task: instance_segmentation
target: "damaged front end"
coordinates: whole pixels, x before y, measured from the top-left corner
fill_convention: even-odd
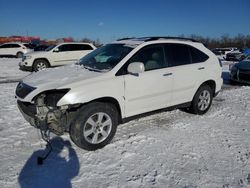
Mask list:
[[[61,135],[66,131],[68,131],[70,123],[72,119],[72,108],[70,111],[68,105],[61,106],[57,107],[57,102],[70,90],[68,89],[62,89],[60,90],[54,90],[46,91],[40,94],[33,98],[33,103],[25,102],[23,102],[19,100],[17,101],[18,107],[25,119],[33,126],[41,130],[42,131],[49,131],[54,133],[57,135]]]

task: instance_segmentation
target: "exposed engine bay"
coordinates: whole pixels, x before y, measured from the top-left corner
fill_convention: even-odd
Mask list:
[[[55,93],[51,91],[40,94],[36,97],[33,99],[34,103],[29,103],[18,100],[18,106],[24,117],[31,125],[41,130],[42,131],[50,131],[57,135],[62,135],[63,133],[68,131],[71,122],[73,117],[73,113],[71,113],[77,110],[74,107],[69,110],[69,106],[68,105],[57,107],[56,104],[61,97],[65,94],[65,91],[59,90],[58,89]]]

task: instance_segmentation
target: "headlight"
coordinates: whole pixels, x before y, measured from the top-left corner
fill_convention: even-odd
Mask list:
[[[235,65],[231,67],[231,72],[232,74],[237,72],[238,69]]]
[[[70,89],[62,89],[58,90],[52,90],[46,91],[42,93],[41,93],[36,97],[33,99],[37,103],[39,102],[38,99],[41,98],[43,99],[43,103],[48,106],[52,107],[56,107],[57,103]]]
[[[25,61],[27,59],[31,59],[33,57],[28,55],[27,56],[23,56],[22,59],[22,61]]]
[[[31,59],[33,57],[31,56],[27,55],[29,56],[25,56],[25,59]]]

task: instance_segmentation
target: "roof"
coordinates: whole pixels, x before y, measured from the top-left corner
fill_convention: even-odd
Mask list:
[[[161,36],[149,36],[151,37],[147,37],[133,38],[124,38],[116,40],[118,41],[135,41],[143,43],[144,42],[159,40],[172,40],[185,41],[196,42],[200,42],[196,40],[191,38],[177,37]]]

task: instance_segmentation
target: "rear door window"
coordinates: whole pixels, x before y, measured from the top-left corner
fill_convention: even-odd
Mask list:
[[[17,48],[22,47],[18,44],[11,44],[11,48]]]
[[[188,46],[183,44],[172,44],[168,43],[170,44],[165,44],[165,53],[166,57],[169,67],[184,65],[192,64],[191,63],[191,59]]]

